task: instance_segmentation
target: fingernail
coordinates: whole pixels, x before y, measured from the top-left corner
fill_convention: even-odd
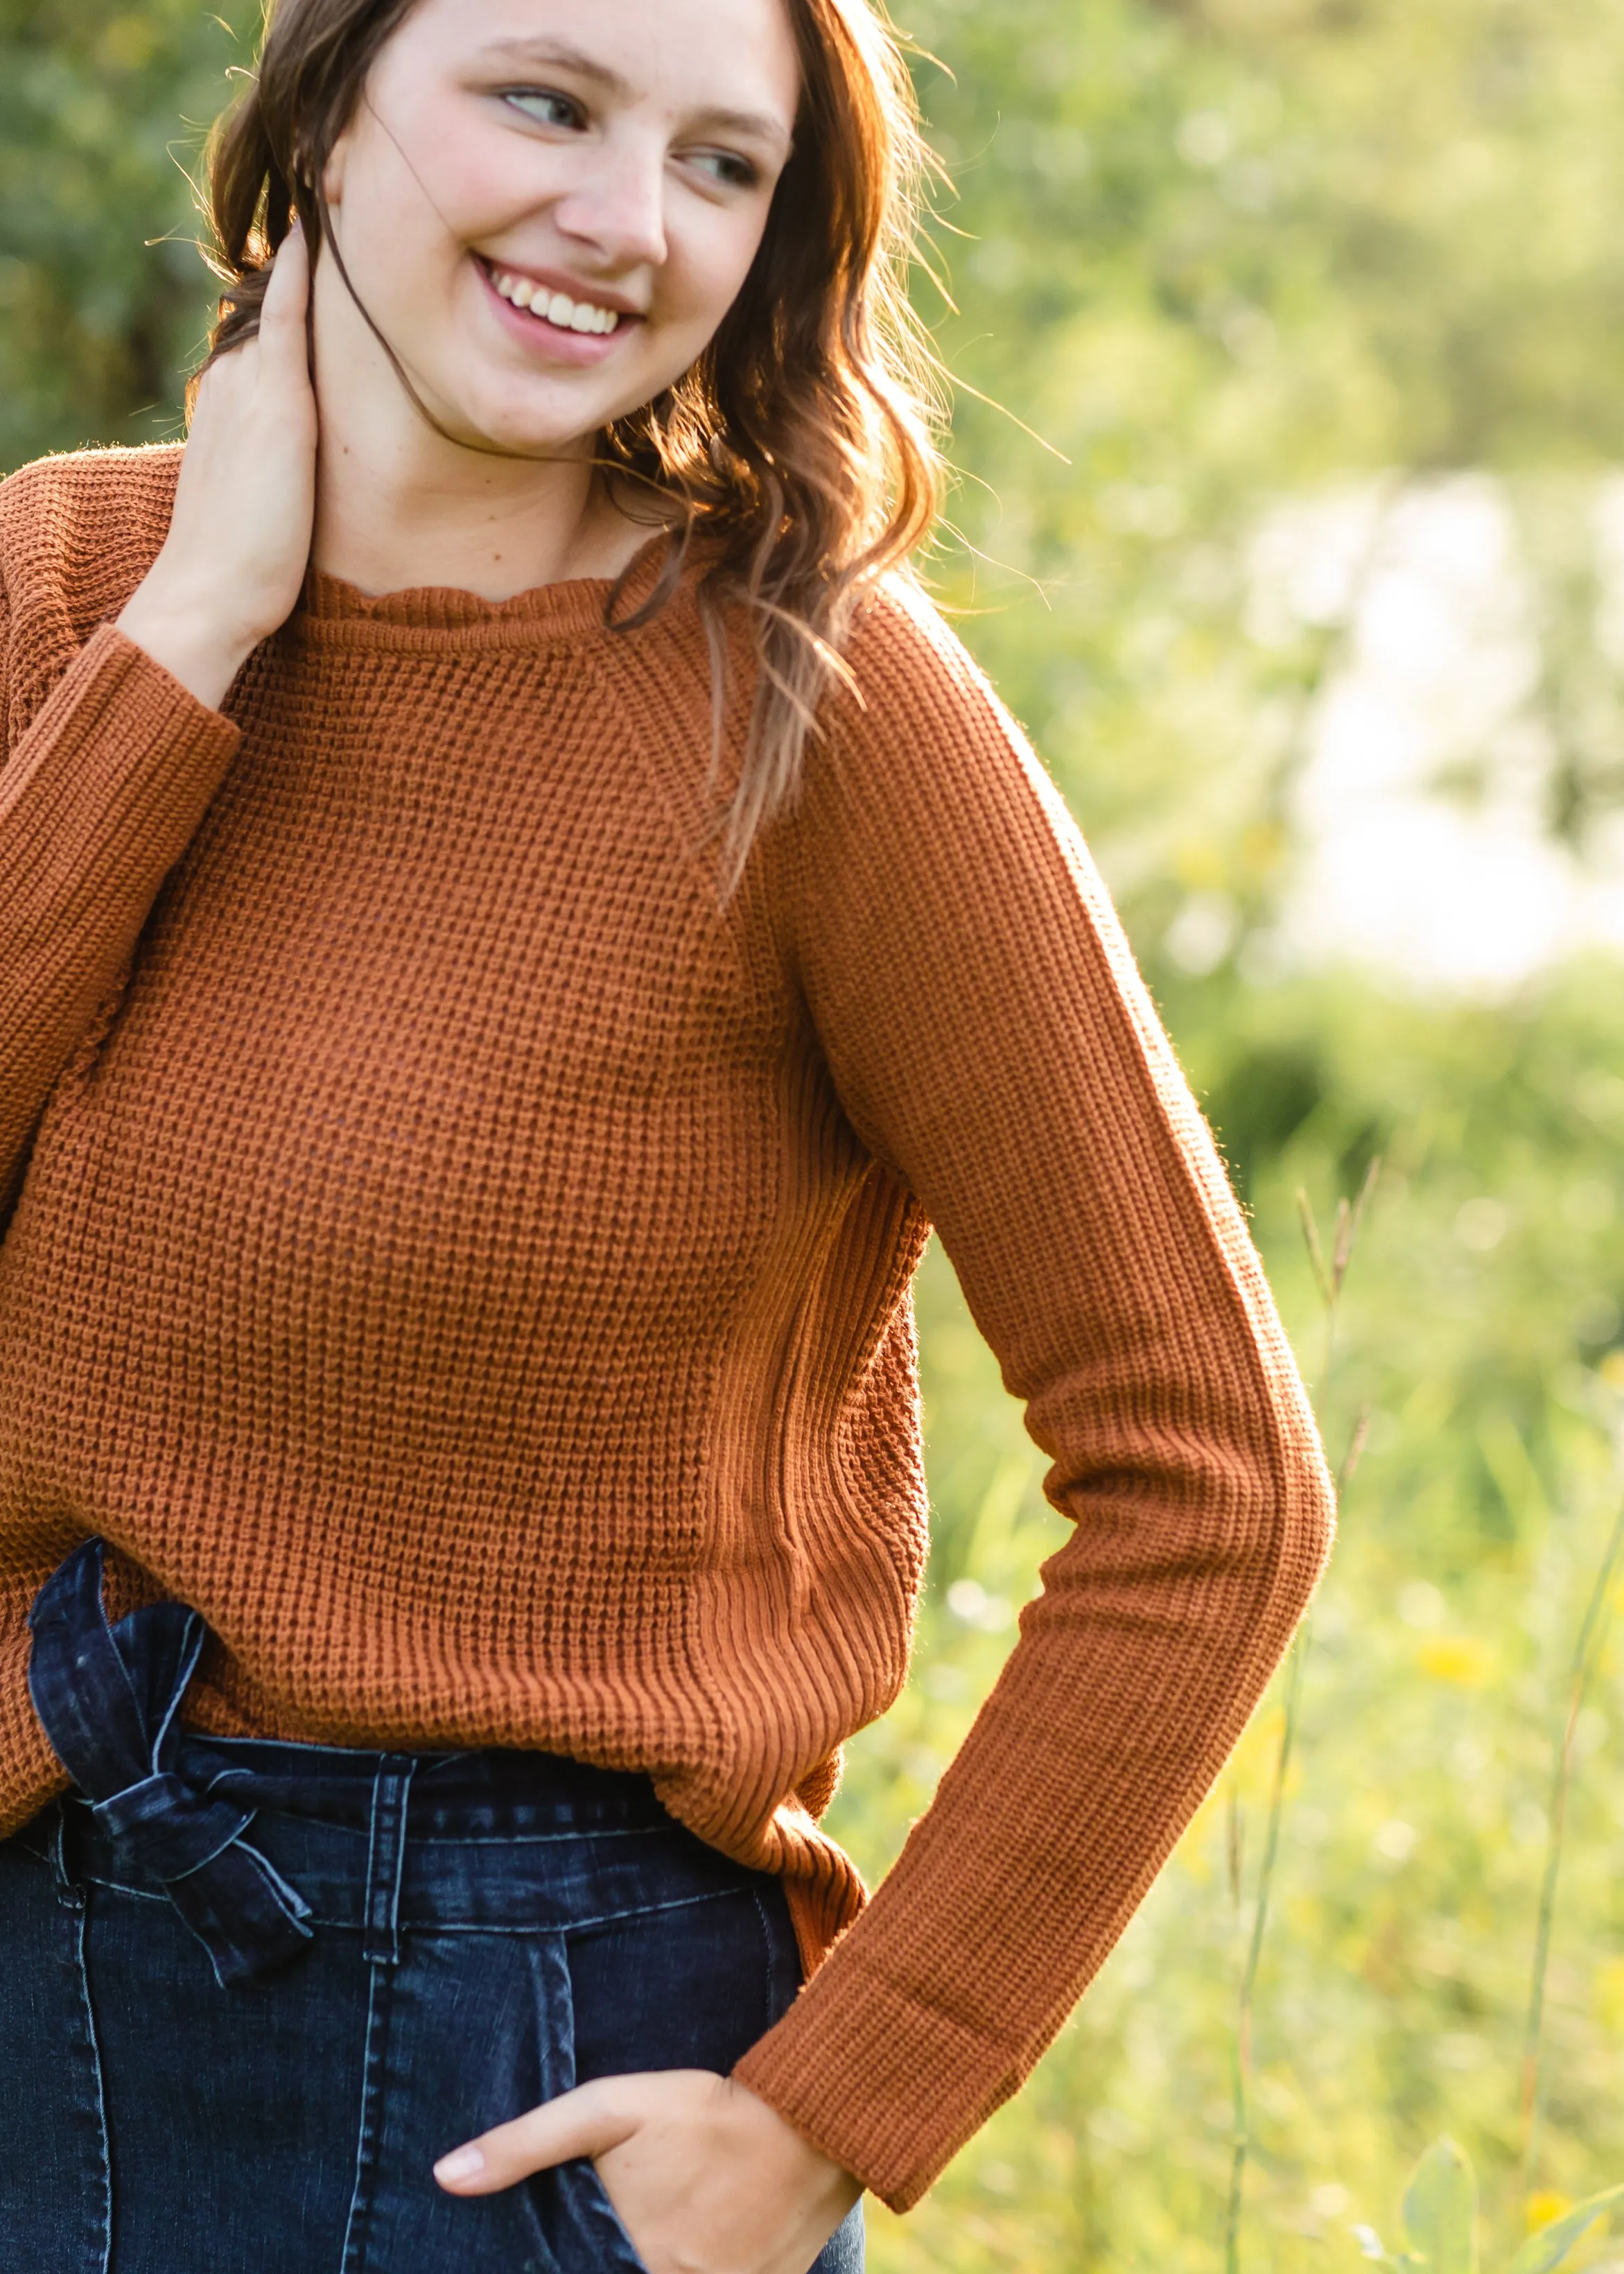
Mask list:
[[[485,2161],[483,2152],[477,2146],[465,2146],[444,2157],[434,2166],[434,2177],[442,2184],[453,2183],[472,2178],[485,2170]]]

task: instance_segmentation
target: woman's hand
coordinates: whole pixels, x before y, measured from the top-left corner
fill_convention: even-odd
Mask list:
[[[250,651],[284,621],[298,598],[309,556],[314,513],[317,413],[308,363],[305,317],[310,280],[307,250],[297,228],[278,250],[257,336],[225,356],[203,376],[182,463],[169,532],[157,560],[118,619],[118,626],[207,704],[216,708]]]
[[[677,2070],[601,2079],[565,2093],[444,2157],[434,2168],[440,2185],[459,2196],[488,2194],[571,2157],[590,2157],[649,2274],[805,2274],[862,2191],[858,2181],[813,2148],[748,2089],[708,2071]]]

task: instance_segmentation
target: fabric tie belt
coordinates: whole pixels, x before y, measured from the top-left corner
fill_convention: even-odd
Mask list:
[[[200,1615],[174,1601],[140,1608],[110,1627],[102,1599],[103,1542],[93,1538],[71,1553],[41,1588],[30,1614],[32,1645],[28,1678],[34,1710],[58,1758],[90,1804],[95,1819],[130,1859],[159,1881],[208,1954],[222,1987],[253,1979],[287,1962],[312,1939],[309,1904],[244,1837],[255,1812],[189,1784],[174,1768],[180,1742],[178,1708],[207,1636]]]

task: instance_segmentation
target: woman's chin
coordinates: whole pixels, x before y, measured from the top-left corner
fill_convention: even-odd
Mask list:
[[[589,456],[605,424],[619,414],[619,405],[583,402],[545,403],[505,399],[500,390],[473,389],[450,394],[440,404],[425,398],[425,403],[444,436],[466,448],[517,459],[543,460]]]

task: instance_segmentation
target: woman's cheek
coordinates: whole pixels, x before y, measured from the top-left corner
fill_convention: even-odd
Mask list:
[[[703,230],[685,251],[680,274],[671,280],[673,302],[692,310],[694,320],[703,326],[707,339],[716,330],[742,288],[760,245],[765,215],[757,220],[753,215],[743,224]]]

